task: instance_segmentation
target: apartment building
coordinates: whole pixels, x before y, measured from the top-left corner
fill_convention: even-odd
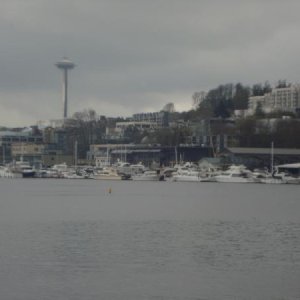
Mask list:
[[[288,87],[280,88],[275,88],[269,93],[265,94],[261,96],[253,96],[249,98],[248,109],[252,114],[254,113],[259,104],[261,108],[264,112],[280,111],[297,112],[300,108],[300,85],[296,85],[292,85]]]
[[[133,114],[132,119],[135,122],[147,122],[156,124],[159,127],[168,127],[169,123],[169,113],[164,111],[159,111],[161,112],[157,112],[141,113]]]

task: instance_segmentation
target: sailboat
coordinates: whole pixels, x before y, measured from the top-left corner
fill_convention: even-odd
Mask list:
[[[282,184],[286,183],[281,173],[279,176],[278,170],[274,168],[274,142],[272,142],[271,145],[270,164],[270,172],[261,172],[257,174],[256,175],[257,180],[258,179],[260,183],[273,184]]]

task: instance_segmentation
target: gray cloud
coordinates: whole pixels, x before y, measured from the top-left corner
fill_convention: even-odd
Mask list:
[[[165,103],[173,101],[178,109],[190,109],[192,92],[209,89],[226,82],[240,82],[251,84],[268,80],[272,83],[282,78],[292,82],[299,82],[298,69],[298,55],[300,48],[299,36],[300,20],[298,16],[300,5],[297,1],[206,1],[156,0],[152,1],[134,0],[105,0],[99,1],[59,0],[0,0],[1,5],[0,18],[0,125],[27,125],[41,119],[60,118],[62,114],[60,90],[60,74],[53,64],[63,56],[69,56],[78,66],[70,73],[70,113],[86,108],[94,108],[99,113],[106,115],[129,115],[135,112],[149,110],[159,110]]]

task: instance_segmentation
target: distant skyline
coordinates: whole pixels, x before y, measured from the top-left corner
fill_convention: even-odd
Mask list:
[[[153,1],[139,0],[66,0],[60,1],[38,0],[0,0],[1,7],[0,14],[0,126],[26,126],[35,124],[38,120],[57,119],[61,118],[63,111],[61,95],[61,75],[54,64],[65,56],[76,62],[76,67],[69,75],[69,93],[68,116],[84,109],[94,109],[98,114],[110,116],[130,116],[134,113],[160,110],[166,103],[173,102],[178,111],[192,109],[192,94],[197,91],[206,91],[221,84],[240,82],[247,85],[269,81],[272,86],[280,79],[285,79],[289,82],[300,83],[300,42],[298,38],[300,34],[300,2],[295,0],[280,1],[276,0],[229,1],[213,0],[207,1],[157,0]]]

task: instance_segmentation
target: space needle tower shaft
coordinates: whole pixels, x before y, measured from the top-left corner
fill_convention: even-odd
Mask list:
[[[75,64],[68,59],[67,58],[63,58],[63,59],[55,64],[58,68],[62,70],[63,74],[62,80],[63,94],[62,92],[63,108],[63,118],[66,119],[68,115],[68,71],[74,68],[75,66]]]

